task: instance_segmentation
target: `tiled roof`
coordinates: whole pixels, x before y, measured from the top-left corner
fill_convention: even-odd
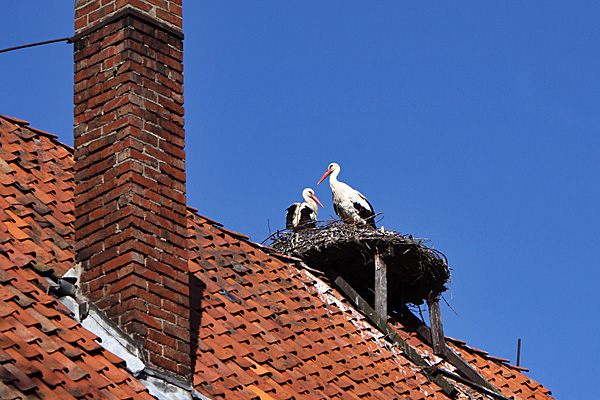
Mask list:
[[[27,122],[3,116],[0,120],[0,211],[1,230],[3,238],[0,242],[0,251],[8,255],[15,264],[22,267],[28,264],[42,272],[54,270],[60,276],[73,266],[72,238],[73,206],[73,190],[72,149],[58,142],[54,135],[29,127]]]
[[[73,196],[72,149],[59,143],[53,135],[28,127],[26,121],[0,116],[0,300],[0,398],[4,400],[46,398],[74,399],[79,398],[135,399],[153,398],[142,384],[123,368],[123,362],[96,342],[96,337],[74,320],[69,311],[49,291],[49,284],[44,276],[61,275],[73,266],[72,240]]]
[[[428,378],[423,369],[412,362],[399,347],[393,345],[324,277],[303,268],[297,262],[251,241],[245,236],[231,231],[190,209],[188,216],[191,279],[193,387],[209,398],[248,399],[387,399],[400,398],[423,399],[449,399],[442,389]],[[72,149],[58,142],[55,136],[29,127],[27,122],[0,116],[0,293],[3,301],[0,307],[0,398],[152,398],[140,382],[125,369],[122,361],[99,345],[94,335],[81,326],[49,291],[45,277],[61,276],[73,266],[72,240],[73,194]],[[549,399],[549,391],[523,374],[523,370],[454,339],[448,339],[449,345],[509,399]],[[429,364],[457,374],[456,368],[434,355],[432,349],[414,332],[395,321],[392,328]],[[485,398],[471,388],[447,378],[459,391],[458,398]]]

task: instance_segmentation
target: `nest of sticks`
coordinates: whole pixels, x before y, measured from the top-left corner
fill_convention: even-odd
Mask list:
[[[430,240],[415,238],[392,231],[344,223],[338,220],[319,222],[316,227],[297,230],[281,230],[270,236],[272,247],[282,254],[300,258],[311,268],[321,270],[332,267],[365,297],[370,299],[373,295],[374,279],[374,260],[377,253],[385,263],[388,270],[388,292],[389,302],[399,308],[408,303],[421,304],[430,297],[438,295],[447,289],[446,285],[450,277],[450,271],[446,257],[439,251],[425,245]]]

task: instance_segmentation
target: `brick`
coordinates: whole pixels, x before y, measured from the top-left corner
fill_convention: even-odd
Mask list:
[[[174,325],[167,322],[166,321],[163,325],[163,332],[167,335],[172,336],[170,337],[180,338],[189,337],[189,331],[187,330],[182,329],[179,327]]]
[[[136,286],[130,286],[120,292],[121,302],[131,298],[139,299],[141,301],[152,304],[156,306],[161,306],[161,298],[151,293],[146,290],[142,290]]]
[[[155,353],[150,353],[148,358],[151,363],[161,368],[171,371],[178,371],[178,363],[163,356]]]
[[[104,203],[108,203],[118,198],[119,198],[119,205],[123,205],[127,204],[134,194],[144,195],[144,189],[136,185],[130,183],[126,183],[104,194],[102,199]],[[124,173],[129,171],[126,169],[120,167],[124,164],[121,164],[113,168],[117,168]]]
[[[157,17],[167,22],[180,28],[181,28],[182,24],[182,22],[181,18],[176,16],[165,10],[161,9],[157,9],[156,12]]]
[[[147,336],[149,331],[148,326],[137,321],[131,321],[126,324],[122,325],[123,329],[129,334],[133,335],[134,337],[139,339],[144,340],[144,336]]]
[[[89,60],[93,55],[99,52],[102,48],[102,44],[99,42],[94,43],[89,41],[89,39],[85,39],[78,42],[76,46],[74,59],[75,63],[75,73],[82,71],[92,65]],[[76,74],[75,81],[80,81]]]
[[[99,85],[95,85],[89,86],[89,80],[85,80],[80,82],[75,86],[82,86],[83,88],[75,94],[74,99],[74,104],[76,105],[87,106],[87,102],[89,99],[99,95],[102,91],[102,87]],[[75,108],[75,113],[79,113],[79,108]]]
[[[121,320],[122,324],[126,325],[131,322],[138,322],[147,326],[154,329],[162,329],[162,324],[158,320],[147,314],[134,309],[130,304]],[[152,331],[150,328],[148,332]],[[135,298],[130,300],[136,300]]]
[[[179,316],[188,316],[184,309],[188,307],[189,303],[182,300],[186,300],[183,295],[178,298],[179,301],[171,301],[167,299],[163,299],[162,308],[166,311],[170,312],[174,315]],[[178,326],[183,328],[184,326],[182,321],[178,320]]]
[[[148,353],[157,354],[162,354],[163,352],[163,348],[164,346],[158,342],[155,342],[151,340],[150,339],[149,341],[152,330],[150,330],[148,336],[149,337],[144,338],[144,345],[145,349]]]
[[[124,314],[128,310],[138,310],[145,313],[147,309],[147,303],[140,300],[141,299],[130,298],[125,302],[121,302],[107,310],[107,315],[111,318],[116,316]]]
[[[115,10],[114,4],[109,4],[103,7],[100,7],[93,11],[88,14],[88,19],[90,23],[93,22],[97,21],[104,18]]]
[[[110,287],[108,289],[107,294],[114,294],[121,291],[127,287],[132,286],[137,286],[142,289],[147,289],[147,280],[144,278],[134,274],[130,274],[111,283]]]
[[[128,29],[119,29],[115,26],[110,26],[106,31],[102,32],[103,36],[101,39],[100,48],[106,48],[110,46],[113,46],[123,41],[127,38],[128,33]]]
[[[142,254],[132,251],[123,254],[112,257],[102,264],[103,271],[108,272],[115,270],[120,267],[131,263],[135,263],[144,266],[144,257]],[[97,263],[94,264],[98,265]]]
[[[168,5],[168,11],[173,14],[180,17],[181,19],[182,15],[182,8],[181,3],[175,3],[171,1]]]
[[[97,51],[91,54],[89,58],[86,58],[87,63],[90,65],[100,64],[104,64],[106,60],[111,59],[117,54],[115,46],[103,46],[103,43],[96,43],[93,47],[97,47]]]
[[[150,305],[149,304],[148,309],[149,314],[155,317],[169,322],[173,324],[177,324],[177,320],[176,316],[171,313],[167,312],[161,308]]]
[[[124,181],[119,179],[122,175],[129,174],[142,174],[144,170],[144,165],[132,159],[130,159],[118,165],[118,168],[113,168],[108,171],[103,175],[102,175],[105,180],[110,181],[114,180],[115,186],[119,181],[121,185]],[[127,182],[131,182],[131,178],[125,181]]]
[[[75,82],[79,82],[85,79],[87,79],[101,72],[101,66],[99,65],[93,65],[95,66],[90,66],[83,68],[79,71],[75,73],[74,80]]]
[[[189,351],[188,353],[184,353],[175,349],[171,347],[165,347],[163,350],[163,355],[167,357],[167,358],[171,360],[175,360],[176,362],[189,365],[190,359]]]
[[[162,141],[161,143],[160,141],[160,148],[166,152],[170,155],[178,159],[183,160],[185,159],[185,153],[183,149],[181,147],[173,145],[173,144],[166,141]]]
[[[143,11],[149,11],[153,8],[152,7],[151,5],[144,1],[138,0],[129,0],[126,2],[130,5]],[[123,1],[117,1],[117,6],[119,6],[119,4]]]
[[[105,286],[110,283],[106,277],[104,276],[97,277],[89,275],[86,275],[86,279],[88,286],[88,290],[91,292],[97,292]]]
[[[83,29],[87,24],[87,16],[83,16],[85,17],[76,18],[75,20],[74,27],[76,32],[83,30]]]

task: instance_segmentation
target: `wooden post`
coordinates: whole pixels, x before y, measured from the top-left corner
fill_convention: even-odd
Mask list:
[[[434,354],[439,355],[446,355],[446,348],[443,329],[441,318],[441,314],[439,306],[439,299],[431,297],[428,301],[429,314],[431,327],[431,338]]]
[[[387,305],[388,288],[387,287],[387,269],[386,265],[383,261],[377,252],[375,255],[375,296],[374,307],[377,314],[383,319],[387,321],[388,314]]]

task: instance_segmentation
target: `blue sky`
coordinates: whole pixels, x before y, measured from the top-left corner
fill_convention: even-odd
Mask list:
[[[556,399],[592,399],[597,394],[591,383],[597,379],[598,282],[600,173],[600,3],[544,1],[465,2],[215,2],[184,1],[186,134],[187,138],[188,203],[207,216],[259,242],[284,225],[284,211],[290,203],[300,201],[302,188],[313,187],[325,208],[319,216],[328,220],[333,213],[328,184],[315,185],[331,161],[342,165],[340,179],[361,191],[384,217],[379,226],[431,240],[431,244],[446,255],[454,272],[446,298],[458,316],[444,304],[442,310],[445,333],[500,357],[516,360],[517,338],[523,338],[521,365],[532,370],[528,375],[552,390]],[[62,141],[72,145],[72,46],[62,43],[0,54],[0,113],[31,121],[32,126],[58,135]],[[73,10],[71,1],[1,1],[0,48],[73,35]]]

